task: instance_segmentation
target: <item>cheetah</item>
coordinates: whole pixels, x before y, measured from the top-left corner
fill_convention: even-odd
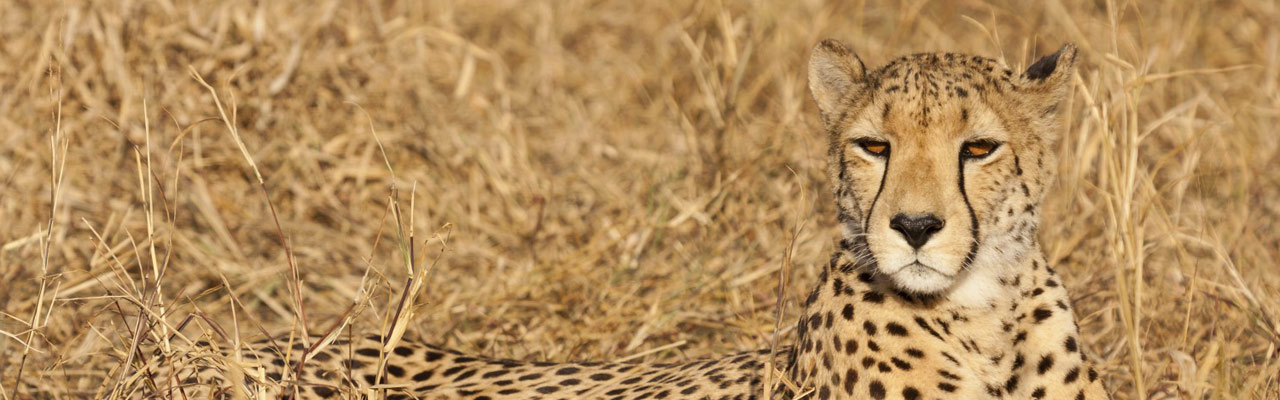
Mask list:
[[[1054,144],[1061,128],[1060,105],[1067,99],[1077,51],[1070,43],[1018,74],[989,58],[949,53],[918,54],[901,58],[871,71],[841,42],[826,39],[813,49],[809,64],[809,86],[829,141],[827,172],[838,213],[838,246],[804,303],[793,345],[675,363],[591,362],[544,363],[494,359],[464,354],[414,339],[389,347],[381,335],[337,336],[313,339],[311,347],[279,338],[251,343],[220,358],[196,358],[175,352],[154,359],[140,373],[162,397],[284,396],[292,399],[367,396],[377,387],[393,399],[764,399],[766,365],[776,365],[789,382],[772,398],[861,399],[1106,399],[1110,397],[1084,353],[1066,289],[1043,255],[1036,238],[1040,204],[1053,177]]]

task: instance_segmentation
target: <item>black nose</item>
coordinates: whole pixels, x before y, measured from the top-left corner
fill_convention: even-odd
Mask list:
[[[934,234],[943,228],[944,222],[931,214],[916,215],[898,214],[890,220],[890,227],[900,233],[912,247],[918,249],[924,245]]]

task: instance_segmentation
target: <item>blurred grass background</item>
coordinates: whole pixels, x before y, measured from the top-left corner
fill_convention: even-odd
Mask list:
[[[376,329],[394,306],[408,278],[401,246],[413,243],[415,262],[433,266],[409,328],[420,337],[468,352],[532,360],[610,359],[648,352],[647,359],[679,359],[771,345],[779,276],[788,275],[787,300],[805,291],[832,248],[834,220],[823,171],[825,141],[806,90],[805,67],[810,46],[826,36],[849,42],[871,66],[911,52],[944,50],[992,56],[1018,68],[1069,41],[1082,49],[1061,157],[1060,179],[1045,208],[1041,239],[1074,296],[1087,347],[1117,398],[1280,398],[1280,134],[1280,4],[1269,0],[1190,2],[1045,1],[864,2],[782,1],[609,2],[595,1],[62,1],[54,3],[0,0],[0,369],[0,398],[102,397],[112,393],[138,342],[145,349],[159,332],[136,324],[142,310],[172,326],[195,314],[195,333],[215,328],[248,336],[300,329],[299,298],[309,331],[324,331],[358,303],[355,326]],[[798,307],[791,301],[782,310],[783,344]],[[216,91],[220,106],[193,75],[202,76]]]

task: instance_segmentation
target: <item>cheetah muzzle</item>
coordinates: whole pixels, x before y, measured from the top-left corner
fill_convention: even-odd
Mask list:
[[[138,373],[152,383],[134,397],[283,396],[297,398],[348,398],[372,394],[374,387],[384,388],[390,399],[763,399],[764,364],[773,361],[811,399],[1105,399],[1109,397],[1082,349],[1066,290],[1042,254],[1036,236],[1041,201],[1053,177],[1054,147],[1061,125],[1060,106],[1068,95],[1077,50],[1069,44],[1019,74],[988,58],[948,53],[916,54],[869,71],[852,50],[834,39],[814,47],[809,66],[809,85],[829,140],[828,174],[838,211],[839,245],[804,304],[793,346],[676,363],[537,363],[470,356],[419,341],[388,348],[378,334],[342,338],[321,349],[287,345],[287,341],[268,339],[247,345],[235,362],[229,355],[212,361],[181,351],[163,353]],[[773,399],[799,395],[775,392]]]

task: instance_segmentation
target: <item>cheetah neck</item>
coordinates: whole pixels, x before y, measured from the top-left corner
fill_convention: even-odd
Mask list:
[[[1043,256],[1037,245],[1017,251],[979,251],[974,263],[961,274],[951,288],[944,293],[947,305],[959,308],[982,308],[997,303],[1008,303],[1016,300],[1020,291],[1015,281],[1021,281],[1019,275],[1026,271],[1030,271],[1037,260],[1042,260]]]
[[[985,275],[972,274],[969,285],[939,296],[918,296],[898,290],[889,280],[874,274],[875,268],[854,252],[843,249],[835,254],[808,298],[798,328],[792,375],[798,381],[821,379],[834,373],[858,371],[875,376],[891,375],[910,377],[918,375],[921,380],[936,379],[939,372],[935,365],[943,365],[946,373],[970,384],[955,386],[957,398],[985,398],[998,391],[1011,374],[1020,314],[1026,312],[1019,307],[1023,293],[1033,280],[1024,276],[1038,264],[1038,250],[1012,264],[976,270],[990,272]],[[965,291],[983,291],[971,295]]]

